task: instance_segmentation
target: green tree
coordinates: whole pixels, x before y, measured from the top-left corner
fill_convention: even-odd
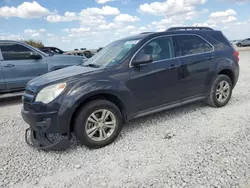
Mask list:
[[[42,42],[37,40],[29,39],[30,40],[26,40],[22,41],[25,42],[25,43],[37,48],[45,47],[44,46]]]

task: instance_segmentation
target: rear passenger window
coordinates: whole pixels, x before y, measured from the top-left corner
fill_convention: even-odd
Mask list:
[[[30,55],[32,52],[31,50],[23,46],[18,44],[8,43],[3,43],[5,44],[0,44],[0,49],[2,53],[3,59],[6,60],[22,60],[33,59],[30,56]]]
[[[181,36],[177,36],[178,41],[179,51],[177,55],[180,56],[192,55],[202,53],[209,52],[213,50],[213,47],[207,42],[201,38],[197,36],[191,35],[179,35]]]

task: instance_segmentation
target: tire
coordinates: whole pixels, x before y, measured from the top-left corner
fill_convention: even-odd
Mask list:
[[[122,129],[123,125],[122,119],[122,115],[118,107],[113,103],[106,100],[93,100],[84,105],[80,110],[77,115],[75,120],[74,129],[75,135],[77,140],[83,145],[91,149],[95,149],[103,147],[113,142],[119,135]],[[105,115],[104,119],[105,120],[101,121],[103,113]],[[115,121],[114,126],[110,124]],[[108,126],[113,128],[106,127]]]
[[[210,90],[209,95],[207,99],[207,104],[212,107],[214,107],[216,108],[225,106],[229,101],[231,99],[232,91],[233,87],[231,79],[228,76],[224,75],[217,75],[217,76],[214,81]],[[228,85],[228,90],[225,90],[225,92],[224,91],[224,88],[226,88],[226,82]],[[227,93],[227,97],[225,97],[225,94],[222,93],[224,92],[225,93]],[[223,91],[220,90],[221,86],[222,86],[223,90]],[[219,84],[223,84],[221,85]],[[223,99],[224,96],[224,100]],[[220,99],[222,100],[219,100]]]
[[[242,47],[242,44],[240,43],[236,45],[239,47]]]

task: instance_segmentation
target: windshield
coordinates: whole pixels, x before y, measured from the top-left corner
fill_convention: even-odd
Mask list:
[[[119,63],[128,53],[141,39],[132,39],[130,40],[119,40],[112,43],[107,46],[100,51],[95,55],[88,60],[84,65],[88,65],[93,64],[97,66],[97,67],[108,66],[110,66]]]

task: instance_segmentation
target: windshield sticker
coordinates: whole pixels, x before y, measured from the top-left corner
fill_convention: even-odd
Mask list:
[[[128,41],[124,44],[127,45],[134,45],[138,43],[140,41],[138,40],[131,40],[133,41]]]

